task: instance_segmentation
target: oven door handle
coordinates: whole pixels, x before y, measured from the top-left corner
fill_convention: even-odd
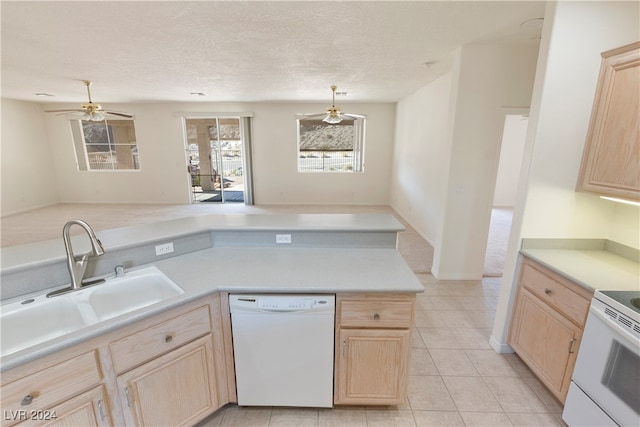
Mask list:
[[[631,344],[632,348],[636,348],[638,345],[638,339],[634,335],[627,331],[617,324],[615,320],[605,315],[600,311],[592,307],[590,310],[590,315],[593,315],[606,324],[610,325],[614,331],[620,336],[626,339],[629,344]]]

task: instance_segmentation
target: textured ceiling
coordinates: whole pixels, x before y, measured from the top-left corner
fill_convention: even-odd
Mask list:
[[[539,30],[522,30],[521,22],[544,16],[544,2],[506,1],[189,1],[70,1],[3,1],[1,5],[1,72],[3,97],[41,102],[85,102],[86,90],[80,80],[92,80],[93,101],[100,102],[229,101],[325,101],[331,99],[330,84],[349,94],[339,101],[396,101],[420,88],[450,68],[451,53],[462,44],[487,42],[508,43],[538,43]],[[55,95],[47,98],[35,96],[38,91]],[[192,96],[190,92],[202,92],[207,96]],[[423,65],[427,61],[437,62],[428,68]]]

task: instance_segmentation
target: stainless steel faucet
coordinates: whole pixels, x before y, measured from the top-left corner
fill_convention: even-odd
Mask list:
[[[87,262],[90,256],[102,256],[105,252],[100,241],[93,230],[88,223],[82,220],[71,220],[66,223],[63,229],[63,236],[67,257],[67,264],[71,278],[71,290],[76,290],[81,288],[84,274],[87,266]],[[76,256],[73,252],[69,231],[73,225],[79,225],[87,232],[92,247],[92,251],[85,254]]]

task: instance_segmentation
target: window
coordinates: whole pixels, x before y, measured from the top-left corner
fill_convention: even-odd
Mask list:
[[[134,124],[134,120],[120,120],[86,121],[72,121],[72,128],[78,166],[79,170],[140,170]]]
[[[323,121],[315,115],[311,118],[300,114],[297,119],[298,129],[298,172],[364,172],[364,152],[365,118],[355,118],[343,119],[339,124],[329,124]]]

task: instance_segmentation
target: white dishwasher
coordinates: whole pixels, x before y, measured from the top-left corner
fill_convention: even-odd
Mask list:
[[[333,375],[335,295],[291,295],[279,294],[260,295],[230,294],[229,298],[232,326],[238,405],[246,406],[332,407],[333,397]]]

